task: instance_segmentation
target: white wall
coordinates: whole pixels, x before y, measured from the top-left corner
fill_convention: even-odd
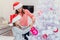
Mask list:
[[[19,0],[0,0],[0,17],[3,17],[7,20],[9,20],[9,15],[13,13],[15,11],[12,10],[12,6],[13,2],[17,1]]]

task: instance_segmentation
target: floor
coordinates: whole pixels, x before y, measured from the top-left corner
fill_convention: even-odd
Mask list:
[[[1,36],[0,34],[0,40],[14,40],[14,37],[10,36]]]

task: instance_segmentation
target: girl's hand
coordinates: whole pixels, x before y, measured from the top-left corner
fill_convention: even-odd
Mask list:
[[[33,26],[33,23],[32,23],[28,26],[31,27]]]

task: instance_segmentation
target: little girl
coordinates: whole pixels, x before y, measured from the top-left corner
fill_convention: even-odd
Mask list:
[[[13,24],[12,31],[15,38],[15,40],[24,40],[26,35],[29,36],[29,32],[31,28],[32,27],[25,27],[25,28],[20,25],[19,22],[21,18],[21,16],[19,15],[15,15],[13,19],[12,17],[12,23],[10,24]],[[28,40],[28,39],[29,38],[25,39]]]

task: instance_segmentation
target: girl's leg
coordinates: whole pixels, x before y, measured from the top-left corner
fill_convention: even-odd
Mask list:
[[[26,35],[30,36],[29,35],[29,32],[25,34],[23,34],[24,39],[27,40],[28,40],[27,36]]]

